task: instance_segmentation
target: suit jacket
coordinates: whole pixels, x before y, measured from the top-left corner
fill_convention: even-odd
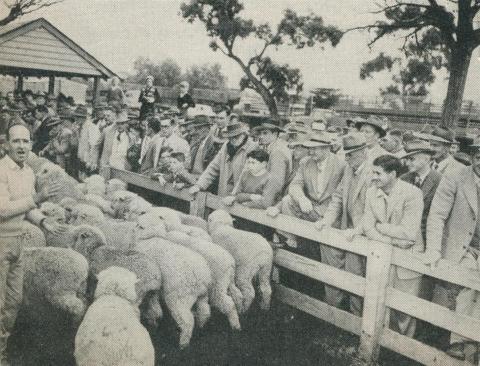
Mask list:
[[[374,185],[367,190],[365,204],[365,212],[361,224],[365,235],[371,239],[389,243],[393,239],[398,239],[414,241],[419,245],[422,245],[421,232],[420,228],[423,209],[423,199],[421,190],[414,186],[398,179],[388,198],[387,205],[383,204],[384,200],[384,193]],[[409,279],[418,277],[421,274],[403,268],[397,267],[397,274],[400,279]],[[413,249],[403,249],[410,252]]]
[[[478,217],[478,199],[477,190],[474,173],[472,167],[464,167],[459,174],[447,177],[443,177],[438,187],[432,202],[427,222],[427,249],[436,250],[442,252],[442,257],[456,262],[460,262],[467,250],[471,242],[475,230]]]
[[[453,156],[449,155],[446,159],[446,165],[441,168],[438,169],[438,172],[444,175],[452,176],[456,175],[466,166],[461,163],[455,159],[454,160]]]
[[[346,163],[330,152],[323,174],[327,177],[325,181],[326,185],[322,192],[318,192],[318,188],[317,180],[319,173],[318,163],[308,156],[300,161],[300,165],[296,174],[289,187],[289,194],[297,203],[303,196],[311,200],[317,213],[323,216],[331,200],[333,194],[344,174]]]
[[[105,168],[109,166],[109,161],[112,154],[113,143],[117,130],[116,126],[114,123],[113,125],[106,127],[103,132],[102,136],[103,144],[103,148],[100,160],[99,167],[100,169]],[[130,166],[126,166],[126,170],[129,170]],[[131,141],[131,136],[127,134]]]
[[[140,171],[142,174],[154,168],[156,168],[155,163],[156,158],[158,164],[158,158],[160,154],[160,147],[158,145],[163,138],[159,134],[155,134],[151,139],[148,144],[146,152],[142,160]]]
[[[227,151],[227,142],[223,144],[220,150],[201,175],[196,183],[202,190],[206,190],[214,181],[218,176],[218,196],[225,196],[229,194],[234,186],[239,180],[245,164],[247,154],[258,147],[257,143],[248,138],[247,142],[238,150],[231,160],[229,159]]]
[[[333,225],[341,216],[340,227],[342,229],[349,229],[348,222],[349,213],[354,227],[359,225],[364,212],[366,193],[371,184],[371,167],[365,164],[359,173],[360,174],[358,183],[353,194],[353,212],[348,213],[348,196],[352,182],[353,174],[353,169],[347,165],[342,179],[335,192],[324,216],[324,219],[328,224]]]
[[[432,169],[429,173],[425,178],[420,188],[422,192],[423,196],[424,206],[422,217],[421,226],[422,238],[425,243],[426,241],[426,230],[428,214],[429,214],[432,201],[438,186],[441,180],[442,176],[439,172]],[[403,175],[402,174],[401,179],[411,184],[415,184],[415,173],[407,173]]]

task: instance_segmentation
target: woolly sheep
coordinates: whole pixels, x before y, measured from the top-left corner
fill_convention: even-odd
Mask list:
[[[77,332],[75,339],[75,358],[77,366],[90,366],[94,365],[115,366],[154,366],[154,349],[148,331],[140,324],[138,307],[136,305],[136,299],[135,284],[137,280],[136,275],[127,269],[113,266],[98,274],[98,284],[95,294],[95,301],[89,308]]]
[[[188,214],[182,213],[180,213],[180,217],[181,223],[188,226],[192,226],[197,227],[204,230],[206,233],[208,230],[208,226],[206,220],[200,217]]]
[[[124,252],[112,247],[104,246],[100,246],[93,252],[91,257],[87,258],[90,264],[90,275],[92,279],[101,272],[106,269],[113,266],[121,267],[132,271],[137,277],[139,281],[136,287],[138,298],[144,302],[145,307],[144,318],[151,327],[157,326],[157,320],[161,319],[162,315],[162,310],[159,301],[161,286],[161,275],[158,266],[144,254],[136,251],[132,251]]]
[[[84,298],[86,290],[86,284],[88,272],[88,263],[84,256],[71,249],[47,247],[39,248],[26,248],[24,251],[24,284],[23,305],[27,312],[33,317],[38,319],[41,315],[40,309],[47,304],[61,310],[63,310],[72,315],[73,320],[78,324],[85,312],[85,307]]]
[[[202,327],[210,317],[210,307],[208,301],[208,291],[212,282],[211,272],[205,259],[200,255],[189,249],[160,238],[154,238],[146,240],[142,240],[137,243],[136,249],[145,254],[157,263],[162,275],[162,294],[166,305],[180,329],[179,347],[183,348],[189,345],[196,319],[198,325]],[[196,304],[196,317],[192,314],[191,308]]]
[[[160,218],[164,221],[166,225],[167,231],[179,231],[195,237],[209,241],[211,241],[209,234],[203,229],[196,226],[192,226],[186,225],[182,223],[182,217],[183,213],[166,207],[154,207],[148,212],[155,215]]]
[[[258,277],[259,289],[261,300],[260,304],[262,309],[268,310],[270,306],[271,294],[270,276],[272,267],[273,255],[273,250],[265,238],[258,234],[233,228],[233,220],[229,213],[223,210],[216,210],[210,214],[208,218],[209,232],[213,240],[213,242],[225,248],[234,258],[236,262],[236,268],[235,281],[243,296],[243,305],[239,312],[242,313],[248,310],[255,296],[255,291],[252,284],[252,280],[256,276]]]
[[[126,183],[119,179],[115,178],[111,179],[106,182],[106,193],[107,199],[111,199],[113,193],[117,191],[126,191],[127,189],[127,183]]]
[[[235,261],[228,251],[217,245],[211,242],[190,236],[182,232],[175,231],[171,231],[166,234],[166,239],[186,247],[202,255],[206,260],[211,270],[213,282],[209,292],[210,303],[222,313],[227,316],[231,327],[236,330],[240,330],[240,323],[236,307],[236,303],[240,306],[242,300],[240,291],[235,285],[234,281],[235,271]],[[229,290],[234,296],[236,302],[228,295]]]
[[[41,229],[37,226],[29,223],[25,223],[23,229],[24,227],[24,247],[45,247],[47,244],[45,235]]]
[[[39,209],[41,213],[47,217],[55,219],[57,222],[64,223],[66,222],[66,217],[65,210],[61,205],[46,201],[41,204]]]
[[[119,190],[112,193],[110,197],[111,206],[114,212],[114,217],[118,218],[125,219],[131,209],[131,205],[135,206],[136,208],[141,205],[146,201],[141,198],[136,194],[128,191]]]
[[[107,220],[99,208],[85,204],[78,204],[72,213],[71,224],[76,226],[85,224],[94,226],[100,229],[104,234],[107,240],[107,245],[123,250],[131,249],[135,245],[136,239],[136,224],[133,222],[118,222],[111,220]]]
[[[32,152],[31,151],[28,155],[27,161],[26,162],[30,167],[34,173],[36,175],[40,170],[42,166],[46,163],[51,163],[50,160],[46,159],[47,158],[40,157]]]
[[[64,222],[68,223],[70,222],[72,213],[75,207],[79,202],[75,199],[70,197],[66,197],[61,200],[60,199],[59,205],[64,208],[66,221]]]
[[[78,190],[77,186],[78,182],[70,176],[59,166],[50,162],[42,165],[36,176],[36,185],[37,191],[41,191],[45,187],[49,186],[53,183],[60,183],[60,191],[54,196],[49,198],[49,201],[56,203],[60,202],[61,198],[70,197],[76,199],[82,199],[83,195],[81,191]]]
[[[111,217],[114,217],[115,213],[112,207],[111,202],[107,200],[102,196],[97,194],[91,193],[87,193],[84,197],[84,202],[91,205],[95,206],[101,209],[101,211]]]
[[[137,240],[143,240],[152,238],[157,237],[164,238],[166,233],[166,226],[163,220],[157,216],[149,212],[145,214],[138,216],[137,221]]]
[[[92,175],[84,179],[85,188],[86,194],[94,194],[103,197],[105,197],[106,191],[106,184],[104,178],[100,175]]]

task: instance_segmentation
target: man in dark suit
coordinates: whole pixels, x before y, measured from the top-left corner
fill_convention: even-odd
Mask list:
[[[405,148],[406,154],[401,158],[404,158],[409,171],[401,176],[401,179],[418,187],[422,190],[424,203],[424,208],[422,216],[421,227],[422,236],[424,243],[426,240],[426,227],[427,219],[432,201],[437,188],[442,177],[441,173],[431,168],[432,156],[435,152],[427,142],[419,140],[413,140],[406,143]]]
[[[141,104],[139,120],[144,120],[149,115],[155,115],[155,103],[158,103],[160,100],[160,96],[158,91],[153,85],[154,77],[150,75],[146,77],[146,86],[142,89],[138,100]]]
[[[180,83],[180,94],[177,99],[177,106],[179,110],[180,111],[185,115],[188,109],[189,108],[193,108],[195,107],[195,103],[192,97],[189,93],[189,83],[186,81],[184,81]]]

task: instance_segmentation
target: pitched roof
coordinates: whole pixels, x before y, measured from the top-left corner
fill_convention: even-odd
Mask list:
[[[40,18],[29,22],[13,23],[0,27],[0,72],[9,73],[20,70],[49,74],[80,76],[97,76],[107,78],[117,75],[100,62],[44,18]]]

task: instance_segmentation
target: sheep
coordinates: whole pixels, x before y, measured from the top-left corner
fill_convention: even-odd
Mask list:
[[[49,198],[49,201],[56,203],[60,202],[61,198],[70,197],[79,200],[83,198],[83,194],[77,187],[78,182],[70,176],[59,166],[50,162],[42,165],[36,176],[36,187],[37,191],[41,191],[45,187],[49,186],[53,183],[59,183],[61,190],[54,196]]]
[[[119,179],[115,178],[112,179],[108,180],[106,183],[106,195],[107,199],[111,200],[112,196],[113,193],[117,191],[126,191],[128,184]]]
[[[112,208],[114,213],[114,217],[123,219],[127,218],[132,221],[135,220],[135,217],[142,213],[147,211],[151,208],[151,204],[150,204],[136,194],[128,191],[123,191],[119,190],[112,193],[110,197],[111,203]]]
[[[45,247],[47,244],[45,235],[41,229],[41,228],[35,225],[31,224],[25,221],[23,224],[24,246],[25,247]]]
[[[75,207],[79,202],[75,199],[70,197],[66,197],[61,200],[60,199],[59,205],[64,208],[65,213],[65,217],[66,223],[69,223],[71,219],[72,213]]]
[[[94,194],[103,197],[105,197],[106,191],[106,184],[104,178],[100,175],[91,175],[83,180],[83,181],[85,185],[85,193],[88,194]]]
[[[92,193],[87,193],[84,197],[84,202],[91,205],[95,206],[101,209],[103,213],[113,218],[115,215],[115,213],[112,207],[111,202],[107,200],[101,195],[96,194]]]
[[[85,311],[85,305],[84,298],[86,291],[86,284],[88,272],[88,263],[84,256],[77,252],[71,249],[62,248],[44,247],[35,248],[31,247],[24,250],[24,282],[23,307],[32,319],[41,320],[41,308],[47,305],[52,306],[57,309],[65,311],[72,316],[73,321],[78,324],[83,316]]]
[[[208,226],[206,220],[200,217],[188,214],[182,213],[180,213],[180,217],[181,223],[188,226],[192,226],[197,227],[204,230],[206,233],[208,230]]]
[[[257,276],[259,285],[259,290],[261,298],[260,305],[263,310],[268,310],[270,306],[271,294],[270,276],[272,267],[273,257],[273,250],[265,238],[258,234],[233,228],[233,220],[229,213],[224,210],[219,209],[211,213],[208,218],[208,222],[209,232],[213,240],[213,242],[225,248],[234,257],[236,264],[235,282],[243,296],[243,306],[239,310],[240,314],[246,312],[249,308],[255,296],[255,291],[252,284],[253,277]]]
[[[160,238],[151,238],[153,239],[142,240],[137,243],[136,248],[139,252],[143,253],[157,263],[162,275],[162,296],[169,311],[180,329],[179,347],[184,349],[190,342],[195,322],[201,327],[207,322],[210,316],[210,307],[208,301],[208,291],[212,282],[211,272],[205,259],[200,255],[189,249]],[[196,317],[192,314],[191,308],[196,304]]]
[[[71,224],[76,226],[84,224],[95,226],[101,230],[106,237],[108,246],[116,247],[117,249],[126,250],[132,249],[134,247],[136,240],[136,224],[133,222],[119,222],[106,219],[104,215],[99,208],[85,204],[78,204],[74,208],[70,222]]]
[[[88,258],[90,265],[90,278],[93,280],[102,271],[112,266],[118,266],[130,270],[136,275],[139,280],[136,287],[138,298],[144,302],[145,306],[144,318],[149,326],[154,327],[157,325],[157,320],[162,319],[162,310],[159,301],[161,286],[161,274],[157,265],[144,254],[136,251],[132,251],[124,252],[112,247],[105,246],[101,246],[94,250],[90,258]]]
[[[186,225],[182,223],[182,217],[183,213],[166,207],[154,207],[148,212],[155,215],[164,220],[166,225],[167,231],[180,231],[192,236],[209,241],[211,241],[210,234],[209,236],[208,232],[199,227]]]
[[[94,365],[115,366],[154,366],[154,348],[148,332],[141,324],[139,320],[139,312],[136,302],[137,298],[135,290],[136,275],[127,269],[113,266],[99,273],[98,278],[98,284],[95,294],[95,301],[89,308],[76,334],[74,354],[77,366],[90,366]]]
[[[31,151],[28,155],[27,162],[26,160],[27,165],[31,168],[35,175],[39,172],[42,166],[46,163],[51,163],[51,161],[45,158],[41,157],[40,157],[32,152]]]
[[[47,217],[55,219],[57,222],[62,223],[66,223],[66,215],[65,210],[61,205],[46,201],[41,204],[39,209],[42,214]]]
[[[157,216],[149,212],[138,216],[137,221],[137,240],[143,240],[152,238],[157,237],[164,238],[166,233],[166,226],[163,220]]]
[[[211,270],[213,282],[209,292],[209,298],[212,305],[228,317],[229,323],[232,329],[239,330],[241,328],[237,311],[236,304],[240,305],[242,300],[240,291],[235,285],[234,281],[235,271],[235,261],[228,251],[213,243],[205,240],[190,236],[182,232],[175,231],[171,231],[166,234],[166,239],[175,243],[186,247],[202,255],[206,260]],[[233,294],[236,302],[228,294],[229,291]]]

